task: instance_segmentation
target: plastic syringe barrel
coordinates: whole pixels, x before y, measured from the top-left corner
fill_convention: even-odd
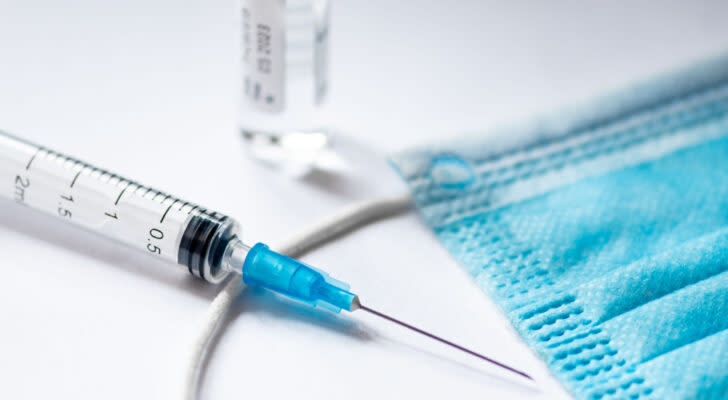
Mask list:
[[[230,271],[222,267],[222,256],[229,243],[237,239],[238,224],[231,218],[158,190],[154,189],[77,159],[0,131],[0,195],[27,207],[32,208],[145,252],[152,256],[184,266],[195,276],[212,283],[219,283]]]

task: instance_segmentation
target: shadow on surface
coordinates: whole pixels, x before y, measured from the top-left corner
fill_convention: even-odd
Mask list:
[[[460,354],[457,350],[449,348],[443,344],[443,352],[448,352],[447,356],[442,354],[433,352],[406,342],[381,335],[377,335],[377,341],[385,342],[426,356],[432,360],[433,368],[436,368],[435,364],[440,363],[458,368],[478,379],[483,379],[483,383],[501,386],[505,386],[524,395],[535,395],[541,392],[537,386],[538,382],[526,380],[525,378],[505,370],[497,373],[491,372],[485,369],[496,370],[498,367],[483,361],[473,358],[472,362],[457,361],[462,358],[473,357],[464,353]],[[481,363],[483,367],[471,365],[471,364]],[[504,362],[508,364],[507,360],[497,360]]]
[[[294,169],[298,173],[291,173],[289,169],[285,167],[285,156],[278,162],[255,157],[253,149],[254,144],[248,140],[240,139],[244,152],[244,157],[250,158],[252,162],[264,167],[260,170],[272,177],[287,177],[293,181],[299,182],[320,192],[335,196],[344,200],[358,200],[405,191],[405,187],[382,153],[368,144],[342,132],[331,130],[330,134],[329,143],[327,147],[317,152],[315,157],[303,166]],[[292,153],[289,157],[295,157]]]

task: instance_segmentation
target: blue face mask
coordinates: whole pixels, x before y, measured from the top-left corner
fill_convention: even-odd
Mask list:
[[[409,184],[419,210],[445,246],[504,311],[527,343],[532,346],[573,394],[580,399],[728,399],[728,57],[722,57],[566,111],[484,136],[412,151],[393,157],[392,162]]]

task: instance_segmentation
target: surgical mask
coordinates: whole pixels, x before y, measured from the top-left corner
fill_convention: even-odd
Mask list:
[[[581,106],[495,132],[405,152],[391,159],[408,184],[423,218],[451,253],[498,304],[527,343],[544,359],[554,373],[578,399],[728,399],[728,55],[646,82]]]

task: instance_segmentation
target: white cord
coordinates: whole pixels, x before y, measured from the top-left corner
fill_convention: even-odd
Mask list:
[[[278,252],[293,257],[298,257],[305,252],[363,225],[383,218],[397,214],[410,208],[412,200],[408,194],[392,197],[382,198],[354,203],[338,212],[291,237],[277,245],[271,246]],[[228,281],[212,302],[209,308],[205,319],[199,330],[186,363],[182,392],[180,398],[186,400],[195,400],[198,396],[198,389],[201,371],[214,338],[219,334],[220,325],[230,308],[233,302],[241,293],[245,286],[242,282],[240,275],[235,274]]]

